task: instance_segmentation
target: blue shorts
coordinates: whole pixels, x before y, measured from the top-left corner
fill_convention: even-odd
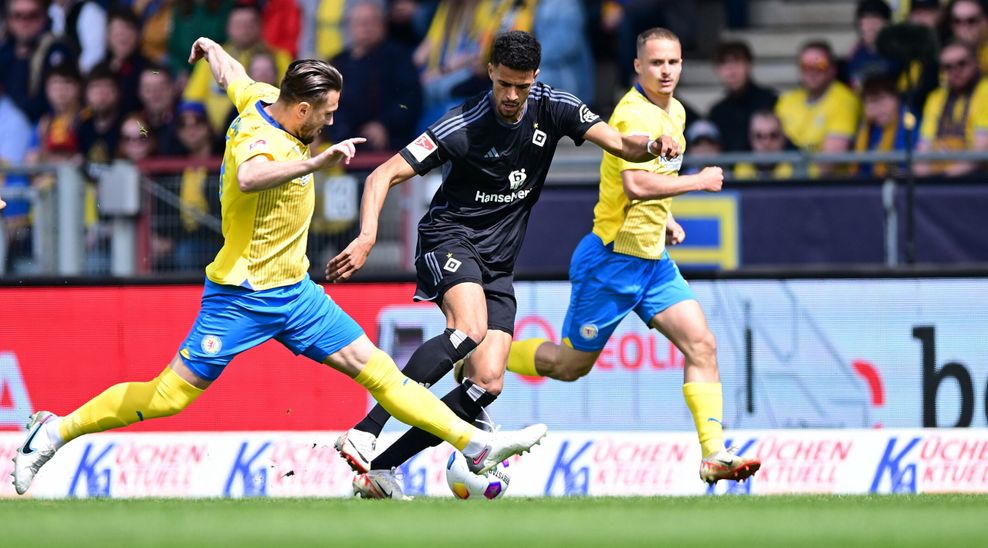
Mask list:
[[[364,331],[321,288],[307,277],[298,283],[288,286],[258,291],[206,281],[200,312],[190,333],[181,346],[179,352],[187,366],[203,379],[215,380],[236,355],[273,338],[297,355],[301,354],[320,363],[330,355],[345,347],[362,335]]]
[[[680,273],[674,261],[665,252],[660,260],[643,259],[613,252],[612,246],[606,246],[596,234],[590,233],[581,240],[572,256],[569,275],[572,286],[570,302],[561,335],[577,350],[592,352],[601,351],[617,326],[629,312],[634,311],[647,326],[654,316],[673,305],[686,300],[696,300],[696,296]]]

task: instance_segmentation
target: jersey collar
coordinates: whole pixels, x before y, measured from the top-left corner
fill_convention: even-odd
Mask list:
[[[276,128],[283,131],[287,131],[272,117],[267,113],[264,107],[268,105],[264,101],[259,99],[256,104],[256,108],[261,117],[270,124]]]

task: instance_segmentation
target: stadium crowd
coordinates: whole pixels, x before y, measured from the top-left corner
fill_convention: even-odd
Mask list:
[[[359,135],[368,140],[361,150],[396,151],[452,105],[489,87],[484,61],[496,32],[512,29],[532,31],[544,46],[540,80],[581,97],[605,115],[633,79],[634,36],[645,28],[664,25],[679,34],[686,50],[697,50],[697,3],[683,0],[0,0],[0,165],[12,166],[71,162],[92,176],[113,159],[137,161],[153,156],[208,157],[221,153],[225,130],[235,115],[225,94],[212,82],[207,64],[188,65],[186,52],[197,36],[211,37],[242,62],[253,79],[274,84],[293,58],[329,58],[345,75],[345,92],[334,125],[324,132],[326,142]],[[753,162],[735,165],[734,178],[791,177],[793,166],[758,162],[757,153],[796,150],[815,152],[918,150],[988,150],[988,46],[988,7],[983,0],[900,0],[893,6],[883,0],[860,0],[854,17],[859,39],[852,51],[836,53],[826,41],[809,41],[798,51],[799,88],[779,91],[758,84],[752,77],[754,58],[748,43],[730,40],[716,46],[713,61],[725,95],[705,114],[688,108],[686,133],[692,155],[752,150]],[[156,200],[156,209],[170,212],[180,230],[153,230],[150,253],[158,268],[189,268],[207,263],[219,235],[202,227],[202,216],[217,213],[216,178],[199,162],[181,172],[175,191],[179,202]],[[927,27],[937,39],[929,56],[909,62],[887,58],[878,46],[880,30],[900,19]],[[3,212],[10,260],[30,246],[30,201],[14,197]],[[901,166],[864,164],[847,167],[814,166],[810,175],[878,176],[894,172]],[[968,175],[980,166],[969,161],[917,164],[918,175]],[[0,187],[51,185],[51,176],[0,175]],[[89,244],[104,239],[92,190],[86,211]],[[743,25],[745,1],[726,1],[727,26]]]

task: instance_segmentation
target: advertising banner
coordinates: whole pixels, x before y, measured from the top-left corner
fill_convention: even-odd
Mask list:
[[[723,280],[692,283],[715,337],[724,397],[724,423],[730,429],[988,427],[988,279],[869,279],[865,280]],[[115,382],[151,380],[171,360],[194,320],[202,288],[185,286],[129,287],[3,288],[0,296],[0,429],[18,430],[31,412],[42,408],[64,415]],[[632,314],[619,325],[587,377],[571,383],[506,374],[503,392],[489,409],[497,422],[509,429],[541,421],[560,431],[693,431],[693,423],[681,396],[685,358],[666,338]],[[132,426],[132,431],[318,431],[347,429],[373,404],[364,389],[341,374],[292,354],[275,342],[268,342],[237,357],[205,394],[180,415]],[[442,332],[446,321],[433,303],[410,303],[411,284],[345,284],[326,286],[329,293],[400,366],[422,342]],[[515,339],[541,337],[558,342],[569,299],[568,282],[518,282]],[[447,393],[454,383],[449,377],[432,387],[437,394]],[[392,420],[388,432],[404,428]]]
[[[506,496],[605,496],[768,494],[875,494],[953,492],[988,493],[988,431],[981,429],[828,429],[820,430],[749,430],[733,432],[730,441],[741,454],[760,458],[763,468],[746,483],[723,481],[710,488],[698,478],[700,453],[695,434],[682,432],[554,431],[529,454],[511,459],[505,469],[510,475]],[[80,438],[65,446],[40,472],[27,497],[148,497],[351,496],[353,474],[331,446],[338,432],[129,433],[103,433]],[[414,496],[452,496],[444,475],[452,447],[444,443],[413,458],[399,469],[406,494]],[[7,478],[12,469],[11,459],[23,436],[8,432],[0,434],[0,475]],[[0,497],[16,497],[10,482],[0,482]],[[384,435],[379,447],[388,446],[396,436]]]

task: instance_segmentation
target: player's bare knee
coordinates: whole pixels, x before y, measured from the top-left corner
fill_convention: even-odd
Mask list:
[[[704,334],[690,341],[686,348],[683,350],[687,360],[701,367],[716,367],[716,340],[711,331],[707,330]]]
[[[495,397],[499,395],[503,388],[503,374],[492,372],[487,373],[477,373],[470,379],[473,383],[483,388],[485,392]]]
[[[467,323],[464,325],[458,325],[454,326],[455,329],[463,333],[475,343],[475,346],[479,346],[486,336],[487,332],[487,326],[479,324]]]

